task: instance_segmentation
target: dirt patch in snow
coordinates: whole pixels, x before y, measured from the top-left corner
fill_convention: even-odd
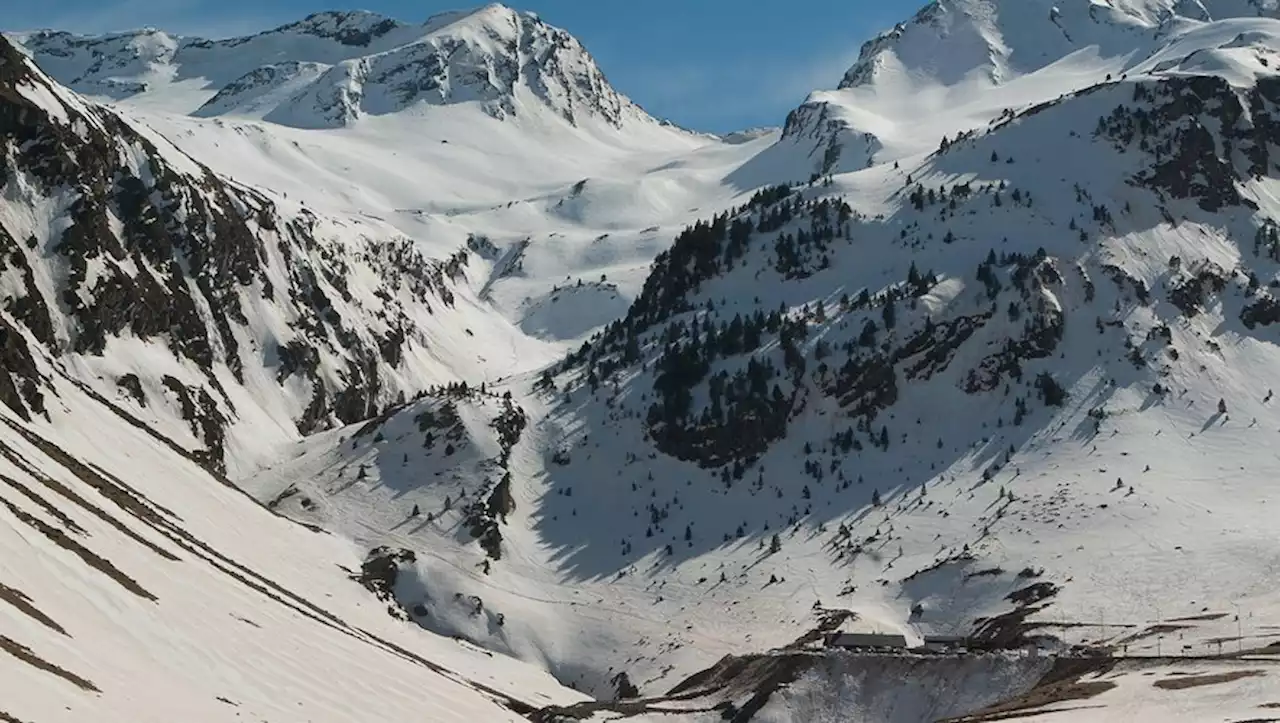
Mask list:
[[[1209,613],[1187,617],[1173,618],[1169,621],[1175,623],[1184,622],[1191,622],[1212,621],[1221,619],[1227,617],[1228,613]]]
[[[1111,647],[1127,645],[1156,635],[1163,635],[1171,633],[1194,628],[1195,626],[1187,625],[1165,624],[1157,624],[1116,640]]]
[[[1167,690],[1177,690],[1225,683],[1246,678],[1264,676],[1266,672],[1259,670],[1243,670],[1223,673],[1165,678],[1155,682],[1155,687]]]
[[[0,636],[0,650],[8,653],[19,660],[40,670],[49,673],[65,680],[88,692],[101,692],[99,688],[89,680],[61,668],[39,657],[31,649],[4,636]]]
[[[40,473],[33,467],[26,466],[22,458],[12,454],[12,450],[0,442],[0,454],[19,466],[33,478],[49,489],[76,504],[136,542],[146,547],[167,560],[178,561],[177,557],[154,544],[72,491],[60,482]],[[0,475],[0,480],[14,489],[38,505],[72,533],[79,535],[86,534],[82,528],[50,503],[38,495],[31,489],[10,478]]]
[[[1118,661],[1110,658],[1073,658],[1056,660],[1052,669],[1029,691],[1021,696],[968,715],[943,720],[938,723],[987,723],[1034,715],[1043,711],[1045,706],[1057,703],[1090,699],[1115,688],[1115,682],[1098,680],[1082,681],[1086,675],[1097,675],[1110,671]]]
[[[0,600],[9,604],[33,619],[51,629],[65,636],[70,637],[64,628],[51,618],[35,607],[30,598],[22,591],[0,584]]]
[[[145,589],[133,579],[114,566],[111,562],[82,546],[60,530],[25,512],[0,496],[0,504],[7,509],[15,518],[43,535],[56,545],[78,556],[85,564],[107,576],[130,592],[149,601],[157,601],[157,597]]]

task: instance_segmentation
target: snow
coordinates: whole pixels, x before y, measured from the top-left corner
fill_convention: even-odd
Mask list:
[[[303,377],[276,376],[303,311],[267,297],[258,281],[241,291],[247,322],[233,331],[251,360],[239,379],[222,364],[211,374],[225,394],[229,476],[254,499],[323,533],[281,519],[90,399],[79,383],[112,400],[184,451],[204,446],[161,377],[201,389],[209,376],[156,339],[110,338],[101,355],[43,353],[52,419],[24,425],[171,510],[174,526],[342,621],[274,600],[140,518],[119,517],[124,527],[182,558],[165,562],[114,524],[70,503],[55,505],[86,531],[81,541],[160,599],[143,601],[0,508],[4,579],[68,631],[66,636],[22,614],[0,620],[0,633],[102,688],[94,695],[7,656],[0,679],[20,681],[3,711],[22,720],[223,720],[229,713],[266,720],[521,720],[481,685],[539,707],[611,696],[618,673],[655,695],[728,655],[776,650],[816,627],[815,606],[853,609],[863,627],[906,634],[961,633],[1013,607],[1008,596],[1044,580],[1060,590],[1031,621],[1070,643],[1112,643],[1130,655],[1203,654],[1272,644],[1280,617],[1270,482],[1280,471],[1273,448],[1280,417],[1265,385],[1280,361],[1275,331],[1239,324],[1250,270],[1266,288],[1279,272],[1248,248],[1258,226],[1280,214],[1278,181],[1241,174],[1240,191],[1258,207],[1204,211],[1131,182],[1153,159],[1094,134],[1099,118],[1134,101],[1135,84],[1221,77],[1241,94],[1276,76],[1280,31],[1273,4],[1145,1],[1073,2],[942,0],[869,46],[838,89],[815,92],[781,130],[759,129],[715,139],[658,123],[607,87],[587,52],[570,39],[562,63],[587,85],[505,81],[508,42],[550,43],[558,31],[497,4],[409,25],[366,13],[324,14],[256,36],[212,43],[151,32],[87,39],[51,33],[18,36],[48,73],[111,105],[177,172],[199,178],[207,168],[274,203],[279,220],[308,224],[322,253],[343,261],[345,290],[331,304],[365,336],[389,330],[382,312],[398,304],[419,330],[377,400],[387,415],[302,436],[297,427],[312,394]],[[742,259],[692,292],[683,322],[778,310],[806,325],[809,367],[789,429],[735,480],[657,451],[646,427],[664,329],[647,330],[640,358],[591,390],[582,367],[557,364],[631,309],[659,255],[684,226],[742,205],[760,186],[830,175],[796,194],[848,201],[854,220],[831,243],[828,266],[796,280],[778,273],[772,232],[755,233]],[[775,695],[754,721],[912,721],[967,713],[1027,692],[1053,661],[1015,653],[923,664],[908,678],[833,654]],[[870,423],[891,433],[890,448],[837,452],[833,437],[859,422],[815,377],[819,341],[832,346],[831,374],[879,308],[840,310],[840,297],[899,288],[911,265],[940,279],[918,298],[899,302],[897,327],[876,342],[898,346],[923,326],[991,314],[933,376],[898,380],[896,398]],[[1028,720],[1191,720],[1250,715],[1275,692],[1274,673],[1174,691],[1151,684],[1176,672],[1208,676],[1255,663],[1200,659],[1127,663],[1095,677],[1116,686]],[[65,269],[49,259],[67,212],[63,190],[32,188],[17,176],[0,196],[0,225],[37,246],[22,251],[49,299]],[[467,248],[469,260],[447,284],[454,303],[384,291],[372,248],[401,239],[435,261]],[[991,354],[1020,338],[1032,311],[1067,318],[1061,345],[980,394],[963,389]],[[992,300],[973,272],[990,251],[1031,256],[1042,248],[1062,280],[1017,297],[1007,264],[998,268],[1004,295]],[[499,524],[501,558],[491,559],[472,536],[465,509],[509,474],[515,507]],[[372,548],[413,550],[386,602],[347,578]],[[1207,262],[1227,270],[1226,286],[1191,317],[1173,307],[1168,292]],[[107,508],[74,473],[0,426],[5,447]],[[284,233],[261,228],[266,279],[288,288]],[[912,209],[912,188],[972,185],[969,199]],[[509,450],[494,427],[510,394],[529,422]],[[62,89],[31,85],[23,96],[56,114],[83,102]],[[1066,385],[1065,407],[1041,405],[1030,384],[1044,371]],[[0,488],[0,497],[50,525],[67,525],[40,504]],[[5,456],[0,475],[51,495],[32,470]],[[336,387],[347,378],[340,348],[317,371]],[[135,373],[149,405],[134,404],[114,380]],[[422,422],[453,404],[459,425],[446,431]],[[418,74],[445,48],[462,48],[456,63]],[[431,78],[431,90],[405,100],[396,84]],[[388,649],[375,635],[432,662],[428,668]],[[6,270],[0,292],[15,298],[24,286]],[[731,375],[747,363],[741,354],[712,364]],[[1137,304],[1127,286],[1139,281],[1156,301]],[[55,314],[58,340],[73,337],[66,314]],[[850,556],[835,538],[842,527],[861,552]],[[132,149],[133,170],[150,173],[146,153]],[[1115,223],[1089,218],[1094,203],[1111,210]],[[781,359],[772,337],[753,355]],[[692,392],[695,410],[711,398],[701,383]],[[92,52],[113,60],[89,74]],[[404,607],[417,626],[386,613]],[[547,369],[557,389],[536,388]]]
[[[122,721],[219,720],[235,714],[285,721],[336,721],[406,719],[522,721],[523,717],[497,703],[489,688],[535,705],[581,701],[584,696],[562,689],[544,673],[398,623],[342,570],[359,569],[361,552],[340,538],[312,531],[277,518],[88,399],[69,384],[59,383],[61,398],[51,423],[33,432],[110,479],[116,477],[150,508],[165,511],[159,524],[129,514],[89,487],[85,478],[11,433],[5,434],[0,542],[6,562],[3,585],[21,592],[49,624],[11,610],[0,624],[0,636],[30,649],[34,655],[89,682],[97,690],[87,690],[9,655],[0,655],[0,674],[6,682],[5,713],[21,720],[81,720]],[[135,581],[154,601],[129,591],[17,517],[28,514],[59,528]],[[55,505],[66,518],[58,520],[41,510],[38,499]],[[67,486],[64,496],[55,495],[54,481]],[[16,494],[20,485],[36,497]],[[16,423],[6,411],[4,424]],[[83,504],[69,504],[73,493]]]

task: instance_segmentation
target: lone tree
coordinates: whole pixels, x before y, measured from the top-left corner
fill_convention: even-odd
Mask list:
[[[781,544],[778,535],[775,533],[771,538],[769,550],[769,554],[774,554],[778,553],[781,549]]]
[[[1219,400],[1218,407],[1218,412],[1221,414],[1227,414],[1227,406],[1224,398]]]
[[[894,328],[896,321],[896,310],[892,293],[886,297],[886,301],[882,313],[882,320],[887,331]]]
[[[1063,405],[1067,397],[1067,392],[1053,376],[1046,372],[1037,376],[1035,384],[1038,389],[1045,404],[1049,406],[1059,407]]]

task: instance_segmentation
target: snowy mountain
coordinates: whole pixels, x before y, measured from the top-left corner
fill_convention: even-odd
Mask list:
[[[1255,582],[1268,575],[1265,511],[1273,461],[1263,450],[1279,427],[1265,379],[1277,349],[1273,332],[1274,140],[1276,20],[1232,20],[1195,26],[1125,79],[1099,83],[946,142],[935,152],[798,188],[769,188],[745,207],[688,229],[662,257],[630,312],[548,378],[565,396],[548,416],[573,462],[546,472],[553,490],[572,489],[579,509],[627,499],[640,516],[595,526],[623,542],[616,569],[588,545],[590,520],[561,531],[572,561],[597,573],[673,568],[659,579],[726,571],[746,627],[801,614],[805,604],[851,598],[858,613],[903,633],[968,631],[1001,640],[1079,620],[1159,621],[1175,605],[1188,617],[1238,606],[1271,619],[1276,600]],[[1199,653],[1228,631],[1200,632],[1190,624],[1179,643]],[[1262,632],[1243,645],[1262,647],[1271,639]],[[774,587],[781,611],[762,601]]]
[[[1135,72],[1202,24],[1254,17],[1276,18],[1280,13],[1275,3],[1261,0],[1225,0],[1217,2],[1194,0],[1073,0],[1068,2],[983,0],[939,0],[926,5],[916,16],[867,42],[835,91],[817,91],[789,116],[777,153],[804,159],[802,170],[824,174],[839,170],[855,170],[876,162],[889,162],[933,147],[942,136],[978,129],[997,118],[1099,83],[1109,77]],[[1193,49],[1214,52],[1197,44]]]
[[[530,15],[493,3],[475,11],[444,13],[417,27],[367,12],[328,12],[252,36],[215,41],[170,36],[155,29],[96,38],[49,31],[12,35],[48,73],[80,93],[142,103],[161,97],[165,108],[205,116],[250,116],[301,128],[344,127],[367,115],[387,115],[418,105],[477,104],[497,119],[545,108],[574,124],[590,119],[618,128],[630,123],[654,123],[644,112],[610,86],[590,55],[573,36]],[[209,95],[197,108],[185,107],[202,92]]]
[[[452,373],[450,357],[466,337],[446,318],[475,303],[452,290],[468,261],[465,249],[443,260],[428,259],[409,239],[370,222],[358,228],[270,198],[220,177],[161,138],[140,131],[109,110],[87,104],[55,85],[6,44],[4,89],[10,111],[3,131],[11,181],[3,208],[4,284],[14,322],[27,334],[13,337],[17,359],[29,358],[23,338],[73,365],[98,392],[110,396],[128,394],[149,419],[202,455],[213,470],[225,470],[228,457],[251,458],[272,434],[306,434],[334,422],[356,422]],[[33,366],[26,362],[6,368],[23,397],[6,400],[24,419],[41,413],[45,406]]]
[[[857,63],[844,75],[840,89],[900,81],[905,76],[915,81],[928,79],[945,86],[956,85],[975,73],[991,84],[1001,84],[1044,68],[1085,49],[1105,58],[1131,55],[1147,44],[1192,22],[1207,22],[1239,17],[1277,17],[1277,3],[1254,0],[1108,0],[1104,2],[1010,2],[1003,0],[939,0],[926,6],[910,20],[863,44]]]
[[[145,31],[95,39],[43,31],[0,38],[0,531],[8,555],[0,602],[18,612],[0,628],[0,680],[22,681],[0,714],[18,720],[486,720],[889,721],[1254,719],[1277,699],[1273,441],[1280,419],[1267,381],[1280,363],[1280,185],[1280,21],[1266,2],[1058,2],[941,1],[869,44],[839,89],[815,93],[781,129],[703,136],[654,121],[611,88],[576,40],[532,16],[494,5],[410,25],[367,13],[324,13],[248,38],[210,42]],[[971,653],[898,656],[816,650],[824,631],[964,636]]]
[[[378,545],[433,551],[408,566],[397,596],[422,625],[536,662],[603,695],[620,690],[615,674],[653,694],[749,643],[762,649],[788,645],[819,624],[814,610],[851,607],[869,627],[907,634],[968,634],[983,645],[1006,646],[1043,635],[1140,654],[1217,652],[1222,643],[1267,651],[1277,602],[1268,585],[1270,455],[1257,453],[1280,426],[1261,372],[1275,364],[1273,218],[1276,20],[1233,19],[1193,24],[1122,78],[1047,93],[1053,98],[913,156],[795,187],[773,186],[689,228],[662,254],[626,315],[559,365],[494,389],[450,388],[366,426],[302,441],[292,459],[244,483],[288,514]],[[500,635],[485,629],[458,597],[506,616]],[[1097,690],[1141,685],[1141,674],[1118,669]],[[515,443],[502,441],[507,404],[520,410]],[[895,687],[873,720],[918,720],[885,712],[907,694]],[[1238,701],[1240,711],[1258,706],[1274,687],[1264,685]],[[793,700],[778,720],[809,720],[807,703]],[[1254,616],[1247,627],[1232,620],[1236,607]],[[1169,710],[1148,700],[1155,721]]]

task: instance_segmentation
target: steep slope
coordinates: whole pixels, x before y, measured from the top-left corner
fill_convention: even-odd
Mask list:
[[[578,703],[586,697],[560,687],[542,672],[409,627],[392,617],[360,582],[376,587],[379,577],[345,541],[277,518],[134,420],[60,375],[56,366],[40,356],[35,362],[56,395],[47,420],[26,423],[5,407],[0,414],[0,542],[6,562],[0,585],[0,674],[5,682],[4,718],[25,721],[216,721],[241,717],[276,721],[431,720],[521,721],[544,705]]]
[[[149,471],[144,493],[219,541],[313,601],[331,590],[302,571],[337,560],[384,601],[334,593],[339,604],[367,602],[386,629],[450,649],[406,620],[473,652],[437,664],[457,678],[436,718],[503,719],[472,696],[584,719],[683,709],[696,720],[915,719],[922,714],[1006,716],[1010,697],[1034,700],[1055,666],[1005,650],[1037,640],[1049,649],[1086,642],[1136,654],[1273,652],[1280,610],[1268,482],[1279,470],[1269,450],[1280,421],[1267,381],[1280,359],[1276,129],[1280,123],[1280,24],[1258,3],[1075,3],[1049,17],[1065,40],[1050,39],[1037,5],[971,1],[933,4],[913,30],[884,40],[854,80],[796,113],[784,131],[716,142],[642,119],[615,124],[588,67],[547,49],[534,20],[492,7],[409,26],[366,15],[320,16],[243,43],[316,42],[333,52],[261,63],[197,117],[169,113],[183,87],[213,96],[204,74],[101,108],[60,87],[0,43],[1,400],[14,440],[14,525],[86,523],[31,491],[42,476],[105,486],[82,459],[126,480],[126,461]],[[1094,674],[1081,720],[1121,715],[1134,697],[1169,720],[1256,707],[1273,688],[1271,675],[1225,661],[1197,661],[1186,670],[1215,692],[1165,703],[1140,663]],[[906,685],[853,659],[796,652],[824,626],[839,620],[884,632],[961,634],[992,656],[901,661],[922,676]],[[333,533],[329,548],[290,555],[242,530],[285,523],[182,490],[223,481],[223,471],[271,510]],[[494,656],[502,691],[482,689],[473,647],[517,658],[598,697],[660,696],[652,702],[605,705],[526,681],[530,669]],[[112,552],[112,567],[152,595],[170,582],[201,590],[209,580],[136,574]],[[331,683],[339,668],[321,655],[321,672],[269,679],[292,692]],[[5,599],[25,613],[48,575],[42,562]],[[253,657],[227,623],[228,649],[190,633],[212,656]],[[86,682],[110,677],[103,654],[69,669]],[[530,79],[565,69],[582,98]],[[397,687],[367,717],[403,718]],[[704,668],[696,680],[725,686],[660,695]],[[432,79],[408,95],[387,92],[407,77]],[[164,658],[150,641],[128,649],[149,661]],[[219,592],[208,610],[232,608],[238,594]],[[331,716],[360,717],[323,692]],[[280,701],[255,692],[254,707],[273,714]]]
[[[428,613],[420,622],[538,662],[601,695],[624,689],[617,676],[653,694],[733,651],[786,645],[817,625],[822,608],[850,608],[866,627],[901,631],[914,641],[927,632],[972,634],[975,645],[1004,647],[1040,634],[1154,654],[1171,628],[1187,652],[1215,653],[1224,639],[1246,648],[1270,645],[1280,601],[1265,581],[1273,568],[1268,486],[1277,466],[1267,450],[1280,422],[1265,380],[1280,359],[1275,324],[1275,128],[1280,97],[1270,55],[1278,45],[1272,19],[1199,24],[1131,77],[1093,85],[964,135],[912,165],[882,165],[803,187],[766,188],[740,207],[689,228],[662,255],[626,316],[547,373],[504,384],[527,421],[509,453],[493,442],[496,406],[458,429],[471,445],[448,456],[413,423],[416,406],[343,440],[308,439],[298,460],[244,483],[264,500],[292,487],[305,490],[320,521],[363,542],[432,551],[407,566],[401,600]],[[471,597],[506,616],[500,634],[475,623],[474,607],[436,602]],[[477,536],[469,519],[476,510],[488,518]]]

